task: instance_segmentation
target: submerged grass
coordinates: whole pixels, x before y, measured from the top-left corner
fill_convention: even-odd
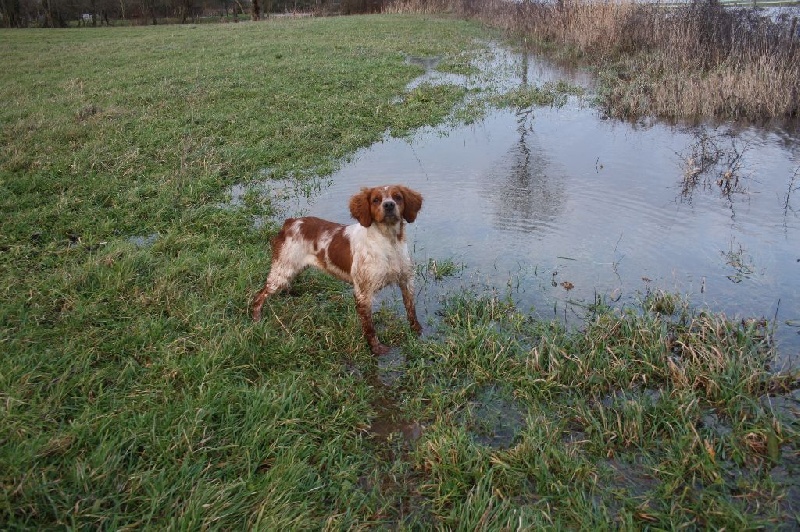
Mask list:
[[[421,70],[404,62],[406,55],[439,56],[456,63],[484,30],[462,21],[400,15],[203,26],[0,32],[7,68],[1,73],[0,232],[0,521],[6,529],[83,528],[367,528],[676,527],[685,525],[744,528],[796,524],[798,512],[798,426],[789,395],[795,377],[772,372],[766,324],[688,312],[676,298],[659,293],[638,312],[615,312],[599,304],[581,331],[531,319],[500,298],[465,294],[449,299],[430,339],[415,340],[391,311],[376,313],[383,340],[401,347],[405,359],[391,385],[380,381],[381,368],[365,349],[349,288],[323,275],[304,274],[290,294],[270,301],[260,325],[249,321],[246,304],[268,269],[267,241],[275,227],[252,230],[252,216],[270,212],[264,201],[244,201],[239,208],[219,208],[229,185],[263,178],[331,171],[341,158],[391,132],[398,135],[443,119],[464,94],[460,88],[424,86],[404,95],[404,85]],[[428,266],[431,280],[458,273],[460,265],[445,260]]]

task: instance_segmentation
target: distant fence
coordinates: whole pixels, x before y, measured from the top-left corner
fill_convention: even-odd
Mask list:
[[[758,7],[762,8],[771,7],[800,7],[800,1],[774,0],[719,0],[720,4],[727,7]]]
[[[727,7],[752,8],[795,7],[800,9],[800,0],[718,0],[720,5]],[[658,2],[663,6],[668,7],[675,7],[685,5],[690,2],[687,0],[660,1]]]

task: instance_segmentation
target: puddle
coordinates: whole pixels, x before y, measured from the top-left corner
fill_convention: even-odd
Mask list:
[[[497,449],[509,448],[513,445],[519,433],[526,425],[525,418],[516,403],[508,398],[494,386],[489,386],[479,391],[474,401],[472,401],[464,416],[464,421],[470,434],[476,442]]]
[[[373,390],[370,403],[374,410],[374,414],[370,420],[370,424],[367,430],[370,438],[379,443],[399,443],[403,449],[410,449],[423,434],[424,426],[419,421],[408,419],[402,415],[402,407],[398,402],[398,382],[406,373],[406,359],[399,348],[395,347],[387,354],[377,358],[375,366],[369,367],[363,372],[363,367],[346,362],[343,370],[350,375],[355,375],[369,383]]]
[[[406,56],[406,63],[424,67],[425,73],[414,80],[406,87],[407,91],[417,87],[424,83],[435,84],[451,84],[462,85],[466,83],[465,77],[442,73],[436,70],[441,61],[441,57],[418,57]]]
[[[422,425],[415,421],[409,421],[402,419],[396,420],[381,409],[377,407],[377,416],[373,419],[368,431],[376,441],[383,442],[387,442],[394,439],[398,436],[402,437],[402,442],[409,444],[414,444],[422,435],[424,430]]]
[[[405,374],[405,359],[398,349],[394,349],[385,356],[378,358],[378,367],[373,371],[366,372],[365,377],[372,387],[374,391],[371,403],[375,410],[375,414],[370,423],[369,432],[373,439],[382,443],[394,441],[399,437],[399,441],[406,445],[412,445],[422,436],[424,429],[423,425],[417,421],[404,418],[401,414],[402,409],[397,401],[395,385],[397,380]]]
[[[147,248],[152,247],[154,243],[158,240],[159,236],[156,232],[148,235],[135,235],[128,238],[128,242],[132,243],[138,248]]]
[[[378,372],[378,377],[384,386],[390,387],[396,384],[405,374],[405,366],[406,360],[399,347],[393,347],[387,354],[377,358]]]
[[[605,493],[623,492],[627,497],[635,497],[644,499],[642,509],[659,508],[661,503],[657,500],[653,501],[645,499],[649,494],[657,492],[662,481],[657,478],[655,468],[635,459],[627,461],[615,458],[609,458],[598,464],[605,473],[604,478],[604,489]],[[609,511],[613,522],[618,522],[622,508],[617,497],[602,498],[602,502],[609,505]]]
[[[270,198],[272,210],[269,216],[260,216],[254,217],[253,224],[256,229],[260,228],[271,219],[277,220],[292,216],[301,216],[309,213],[308,205],[325,189],[334,183],[330,179],[294,177],[282,179],[272,179],[272,169],[265,169],[260,172],[263,181],[249,184],[236,184],[228,189],[228,200],[223,203],[218,203],[217,207],[223,209],[233,209],[243,207],[249,195],[253,195]]]
[[[383,357],[379,358],[377,368],[364,374],[357,368],[351,369],[364,377],[374,389],[371,404],[375,411],[368,430],[374,440],[382,443],[398,441],[408,448],[414,444],[423,434],[426,427],[418,421],[410,420],[401,416],[402,408],[397,401],[396,374],[403,375],[405,362],[403,356],[395,353],[386,356],[391,360],[384,361]],[[466,410],[461,414],[462,420],[472,438],[479,443],[496,449],[507,448],[512,445],[525,425],[525,419],[516,402],[508,398],[494,386],[487,386],[478,391]]]
[[[265,181],[254,188],[230,190],[232,199],[252,191],[275,197],[280,216],[308,214],[350,224],[348,198],[363,186],[401,182],[423,193],[426,202],[416,222],[409,226],[410,248],[417,264],[452,263],[462,267],[455,276],[418,276],[418,311],[423,322],[435,313],[443,297],[457,290],[492,290],[511,295],[519,308],[541,318],[578,320],[598,295],[608,302],[636,304],[650,289],[684,294],[695,305],[735,316],[776,318],[775,336],[780,356],[777,366],[798,365],[800,343],[800,133],[733,125],[684,127],[660,123],[634,124],[605,119],[574,96],[563,107],[491,111],[478,123],[453,127],[423,128],[410,139],[387,138],[357,153],[332,176],[295,183]],[[561,80],[588,87],[592,84],[587,74],[558,68],[529,55],[516,53],[494,46],[471,63],[479,72],[472,75],[438,73],[432,60],[425,73],[408,87],[421,83],[454,83],[497,91]],[[283,201],[274,187],[291,190]],[[290,187],[302,187],[301,195]]]

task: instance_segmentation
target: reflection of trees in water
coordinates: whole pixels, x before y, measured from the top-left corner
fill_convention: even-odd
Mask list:
[[[711,189],[713,185],[717,186],[724,197],[731,201],[733,194],[740,194],[745,192],[742,173],[745,153],[749,149],[747,144],[742,148],[738,147],[735,136],[729,135],[710,135],[704,127],[695,134],[695,141],[684,152],[678,155],[684,160],[685,169],[683,173],[681,195],[683,199],[691,201],[694,191],[699,188]]]
[[[517,113],[519,139],[487,177],[488,195],[496,225],[503,229],[509,229],[525,232],[540,231],[543,225],[549,225],[561,212],[566,197],[560,180],[555,180],[548,172],[550,162],[534,142],[535,136],[528,125],[530,110]]]
[[[737,135],[731,131],[720,134],[710,134],[708,128],[702,126],[694,133],[695,141],[682,152],[678,154],[684,161],[684,167],[679,200],[691,204],[696,190],[712,190],[716,187],[725,199],[732,219],[737,217],[737,197],[745,198],[747,190],[744,173],[745,161],[744,157],[749,148],[747,141],[741,149],[737,143]]]
[[[520,137],[503,159],[493,169],[487,177],[487,194],[496,225],[500,228],[529,233],[540,231],[543,226],[550,225],[562,210],[565,200],[565,193],[561,182],[548,173],[550,162],[536,144],[536,136],[530,123],[533,117],[533,109],[525,109],[517,111],[517,131]],[[527,85],[528,55],[523,53],[522,70],[522,84]]]
[[[800,166],[794,172],[790,178],[787,191],[784,198],[784,219],[783,223],[784,231],[788,231],[788,225],[787,221],[791,213],[797,216],[797,212],[792,205],[792,195],[800,193]]]

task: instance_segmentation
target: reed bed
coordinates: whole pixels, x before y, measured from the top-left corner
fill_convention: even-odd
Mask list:
[[[475,18],[515,36],[528,46],[562,60],[591,65],[598,71],[600,81],[599,100],[606,113],[621,118],[652,116],[671,119],[744,119],[754,121],[797,119],[800,114],[800,37],[797,18],[786,15],[771,19],[754,10],[725,8],[714,2],[693,2],[680,6],[630,2],[591,2],[583,0],[510,2],[503,0],[480,2],[472,0],[403,0],[389,5],[389,11],[448,12]]]

